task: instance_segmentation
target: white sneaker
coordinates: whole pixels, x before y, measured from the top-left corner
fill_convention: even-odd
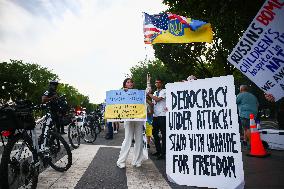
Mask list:
[[[119,133],[115,130],[114,133],[115,134]]]
[[[133,167],[138,167],[136,168],[141,167],[141,163],[136,163],[138,164],[132,164]]]
[[[123,163],[119,163],[121,164],[117,163],[117,167],[121,168],[121,169],[125,168],[125,164]]]
[[[137,169],[138,168],[141,167],[141,166],[140,162],[139,164],[136,164]]]

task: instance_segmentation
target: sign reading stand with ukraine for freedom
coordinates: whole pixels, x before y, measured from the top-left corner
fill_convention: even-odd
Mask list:
[[[261,8],[248,28],[245,32],[240,40],[229,56],[228,61],[236,67],[266,93],[272,93],[276,101],[284,97],[284,0],[267,0]]]
[[[181,82],[166,84],[166,105],[168,109],[166,117],[166,172],[169,180],[180,185],[215,188],[230,188],[232,189],[244,187],[244,175],[240,139],[238,119],[236,102],[235,89],[233,75],[213,78],[195,80],[191,82]]]
[[[144,13],[144,41],[146,44],[165,43],[181,43],[202,42],[206,42],[211,43],[213,38],[212,29],[210,24],[200,20],[196,20],[171,13],[166,13],[151,15]]]
[[[117,120],[126,121],[146,121],[146,101],[145,90],[142,90],[130,89],[126,91],[124,90],[115,90],[107,91],[106,94],[106,101],[105,118],[109,121],[119,121]]]

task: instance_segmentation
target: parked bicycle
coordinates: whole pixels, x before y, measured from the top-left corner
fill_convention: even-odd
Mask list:
[[[0,188],[36,188],[37,184],[41,161],[44,167],[49,165],[56,170],[62,172],[68,170],[72,163],[72,154],[69,146],[62,136],[53,130],[54,126],[50,112],[49,104],[40,106],[31,106],[31,103],[19,103],[13,107],[6,105],[0,109],[0,125],[2,130],[12,129],[15,131],[6,145],[2,157],[0,167],[1,176],[0,179]],[[32,110],[39,109],[46,109],[46,114],[39,120],[35,121],[32,114]],[[38,138],[35,127],[42,127],[42,132]]]
[[[88,143],[92,143],[96,140],[97,136],[96,129],[93,124],[92,125],[90,121],[88,121],[86,113],[84,110],[77,110],[75,113],[75,115],[71,122],[68,126],[68,135],[69,141],[72,147],[76,149],[77,148],[78,148],[81,142],[81,139]]]

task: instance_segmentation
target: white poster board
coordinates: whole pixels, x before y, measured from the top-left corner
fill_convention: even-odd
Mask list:
[[[244,175],[240,139],[235,91],[233,76],[225,76],[216,78],[204,79],[200,79],[189,82],[185,82],[171,83],[166,85],[166,102],[168,110],[166,118],[167,119],[166,150],[166,172],[169,180],[181,185],[216,188],[244,188]]]
[[[243,35],[242,37],[229,56],[228,61],[232,64],[251,80],[261,89],[265,92],[273,94],[276,101],[284,97],[284,2],[279,0],[267,0],[259,11],[250,25]]]

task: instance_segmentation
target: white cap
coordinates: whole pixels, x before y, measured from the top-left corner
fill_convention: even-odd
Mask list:
[[[194,75],[190,75],[187,79],[189,81],[193,80],[197,80],[197,79]]]

